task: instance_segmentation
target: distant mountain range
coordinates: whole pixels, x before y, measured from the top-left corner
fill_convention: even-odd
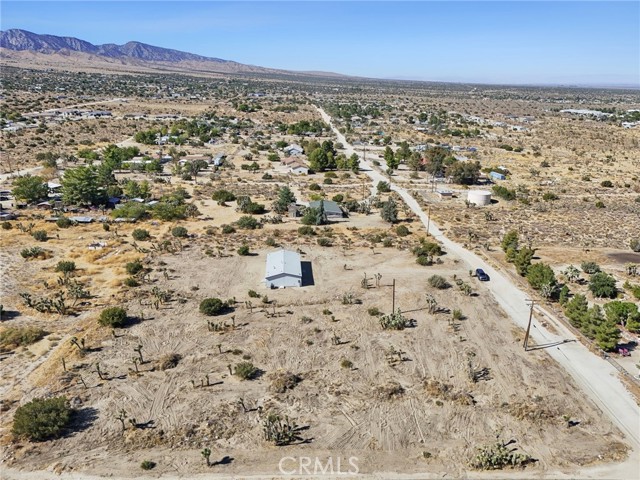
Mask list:
[[[91,63],[95,67],[106,67],[117,65],[122,69],[126,66],[175,71],[225,73],[253,73],[324,76],[338,76],[338,74],[319,72],[297,72],[254,66],[217,58],[206,57],[176,50],[158,47],[134,41],[121,45],[111,44],[95,45],[89,42],[72,37],[65,37],[43,34],[37,34],[19,29],[0,31],[0,48],[7,49],[2,51],[1,59],[28,60],[35,55],[51,64],[52,58],[45,59],[36,54],[55,56],[55,63],[74,63],[78,60]]]

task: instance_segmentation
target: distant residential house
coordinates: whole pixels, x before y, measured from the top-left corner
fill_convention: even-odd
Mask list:
[[[53,193],[57,192],[58,191],[62,188],[62,185],[58,183],[50,181],[48,183],[47,181],[47,186],[50,192]]]
[[[222,165],[226,157],[226,154],[224,153],[219,153],[213,158],[212,163],[213,165],[218,166]]]
[[[498,172],[492,171],[489,175],[491,179],[496,180],[506,180],[506,176],[503,174]]]
[[[335,218],[344,218],[344,213],[340,206],[336,202],[327,200],[321,200],[317,201],[311,201],[308,207],[317,209],[320,208],[321,201],[326,216],[328,219]]]
[[[290,172],[299,175],[308,175],[309,171],[309,167],[301,163],[293,163],[289,165]]]
[[[291,218],[296,218],[301,216],[301,213],[300,208],[297,204],[293,203],[291,203],[288,207],[288,216]]]
[[[187,162],[197,161],[202,160],[208,163],[210,163],[212,159],[211,156],[204,154],[190,154],[192,155],[187,155],[181,158],[179,161],[180,164],[183,164]]]
[[[269,288],[292,287],[298,287],[302,286],[302,269],[300,255],[295,252],[282,249],[278,251],[267,254],[266,262],[265,285]]]
[[[304,150],[300,145],[294,144],[290,144],[292,145],[289,145],[283,149],[284,153],[290,156],[292,156],[301,155],[304,151]]]
[[[453,196],[453,192],[449,191],[441,190],[439,190],[436,192],[440,199],[451,199]]]

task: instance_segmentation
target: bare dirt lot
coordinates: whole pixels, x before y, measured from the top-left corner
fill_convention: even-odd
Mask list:
[[[97,326],[96,315],[88,312],[58,322],[25,314],[12,321],[21,325],[38,324],[56,334],[3,359],[4,402],[10,412],[17,402],[44,395],[65,393],[81,413],[75,434],[49,443],[45,450],[34,444],[8,444],[8,415],[3,415],[4,463],[14,468],[67,470],[129,477],[144,458],[157,462],[156,472],[180,474],[209,471],[198,453],[204,447],[213,449],[212,460],[230,456],[230,463],[214,467],[216,472],[228,474],[277,473],[281,456],[328,455],[356,456],[361,474],[379,471],[439,471],[461,476],[475,447],[500,438],[517,440],[518,447],[538,460],[531,471],[564,470],[625,457],[626,448],[618,433],[543,350],[524,353],[520,344],[523,335],[486,293],[466,298],[457,289],[435,290],[425,282],[429,275],[469,277],[454,259],[444,255],[444,264],[425,268],[417,265],[411,253],[393,248],[323,248],[302,242],[303,260],[312,262],[314,286],[268,291],[262,284],[266,249],[258,249],[255,256],[207,257],[204,252],[210,239],[203,237],[186,243],[181,253],[156,255],[148,266],[154,269],[144,284],[122,297],[111,298],[105,289],[98,303],[123,305],[139,321],[115,332]],[[268,411],[287,415],[301,427],[299,445],[276,448],[262,438],[262,420]],[[401,331],[382,331],[377,317],[367,314],[370,307],[391,311],[391,279],[397,280],[396,303],[416,325]],[[13,256],[6,259],[14,281],[3,285],[3,298],[10,290],[22,290],[36,275],[36,261],[26,262]],[[234,311],[220,317],[204,317],[198,310],[199,301],[209,296],[237,299]],[[242,381],[228,372],[244,358],[261,370],[257,379]],[[465,319],[453,321],[451,313],[427,313],[425,294],[430,292],[444,309],[460,309]],[[297,375],[301,381],[291,389],[278,392],[276,379],[285,371]],[[116,255],[136,257],[125,244],[95,255],[96,264]],[[172,299],[153,309],[148,292],[154,287],[171,293]],[[91,351],[80,357],[68,341],[73,336],[84,337]],[[160,362],[168,353],[182,356],[176,368],[160,370]],[[117,417],[122,408],[138,427],[128,425],[124,434]],[[132,360],[141,344],[144,361],[136,374]],[[207,320],[228,324],[223,333],[208,330]],[[126,257],[121,257],[104,269],[116,274]],[[247,295],[248,288],[268,297],[268,304]],[[350,293],[363,303],[343,304],[342,295]],[[486,368],[486,376],[474,383],[469,374]],[[360,288],[365,271],[375,288]],[[91,280],[115,283],[111,274]],[[20,245],[4,243],[3,250],[11,252]],[[23,371],[24,357],[31,357],[29,370]],[[378,289],[372,276],[382,274]],[[61,357],[65,357],[67,372],[63,371]],[[84,237],[76,226],[75,238]],[[577,424],[568,428],[567,417]],[[76,240],[77,250],[86,241]],[[103,379],[95,371],[99,363]]]

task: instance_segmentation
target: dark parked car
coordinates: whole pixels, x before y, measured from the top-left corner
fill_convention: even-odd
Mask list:
[[[477,270],[476,268],[476,274],[477,278],[481,281],[489,281],[490,279],[490,278],[482,269],[478,268]]]

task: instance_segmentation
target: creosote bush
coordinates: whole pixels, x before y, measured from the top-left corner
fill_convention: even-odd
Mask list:
[[[186,228],[181,226],[175,226],[171,231],[172,235],[175,237],[180,238],[184,238],[188,236],[188,232]]]
[[[65,273],[70,273],[76,270],[76,266],[75,262],[71,261],[59,261],[55,269],[56,272]]]
[[[248,245],[246,244],[244,244],[240,246],[237,251],[238,255],[242,256],[246,256],[250,255],[250,249]]]
[[[60,228],[66,229],[67,228],[71,227],[73,223],[69,218],[62,216],[63,217],[59,217],[56,221],[56,225]]]
[[[118,328],[123,327],[126,321],[127,317],[126,310],[120,307],[108,307],[101,312],[98,321],[101,326],[105,326],[113,328]]]
[[[258,369],[250,362],[241,362],[236,365],[234,370],[234,374],[243,380],[249,380],[254,379],[258,372]]]
[[[25,438],[32,441],[43,441],[61,436],[70,419],[73,412],[64,396],[45,399],[43,398],[37,398],[26,404],[18,407],[14,416],[12,429],[12,433],[19,438]]]
[[[130,275],[135,275],[141,271],[143,270],[143,266],[141,262],[137,260],[133,262],[128,262],[125,266],[126,272]]]
[[[35,327],[8,327],[0,332],[0,350],[11,349],[21,346],[25,346],[33,344],[43,338],[47,333],[42,329]]]
[[[450,287],[450,285],[445,278],[439,275],[432,275],[428,280],[429,285],[435,288],[440,289],[445,289]]]
[[[223,313],[227,306],[223,301],[218,298],[207,298],[200,303],[199,310],[202,314],[210,316],[215,316]]]
[[[32,233],[32,237],[36,240],[41,242],[45,242],[48,238],[47,233],[45,230],[37,230]]]
[[[156,465],[156,463],[152,461],[147,460],[143,460],[145,461],[142,461],[140,467],[144,470],[149,470],[153,469]]]
[[[150,238],[150,234],[148,230],[144,229],[134,229],[132,233],[132,236],[134,240],[139,241],[144,241],[149,239]]]

